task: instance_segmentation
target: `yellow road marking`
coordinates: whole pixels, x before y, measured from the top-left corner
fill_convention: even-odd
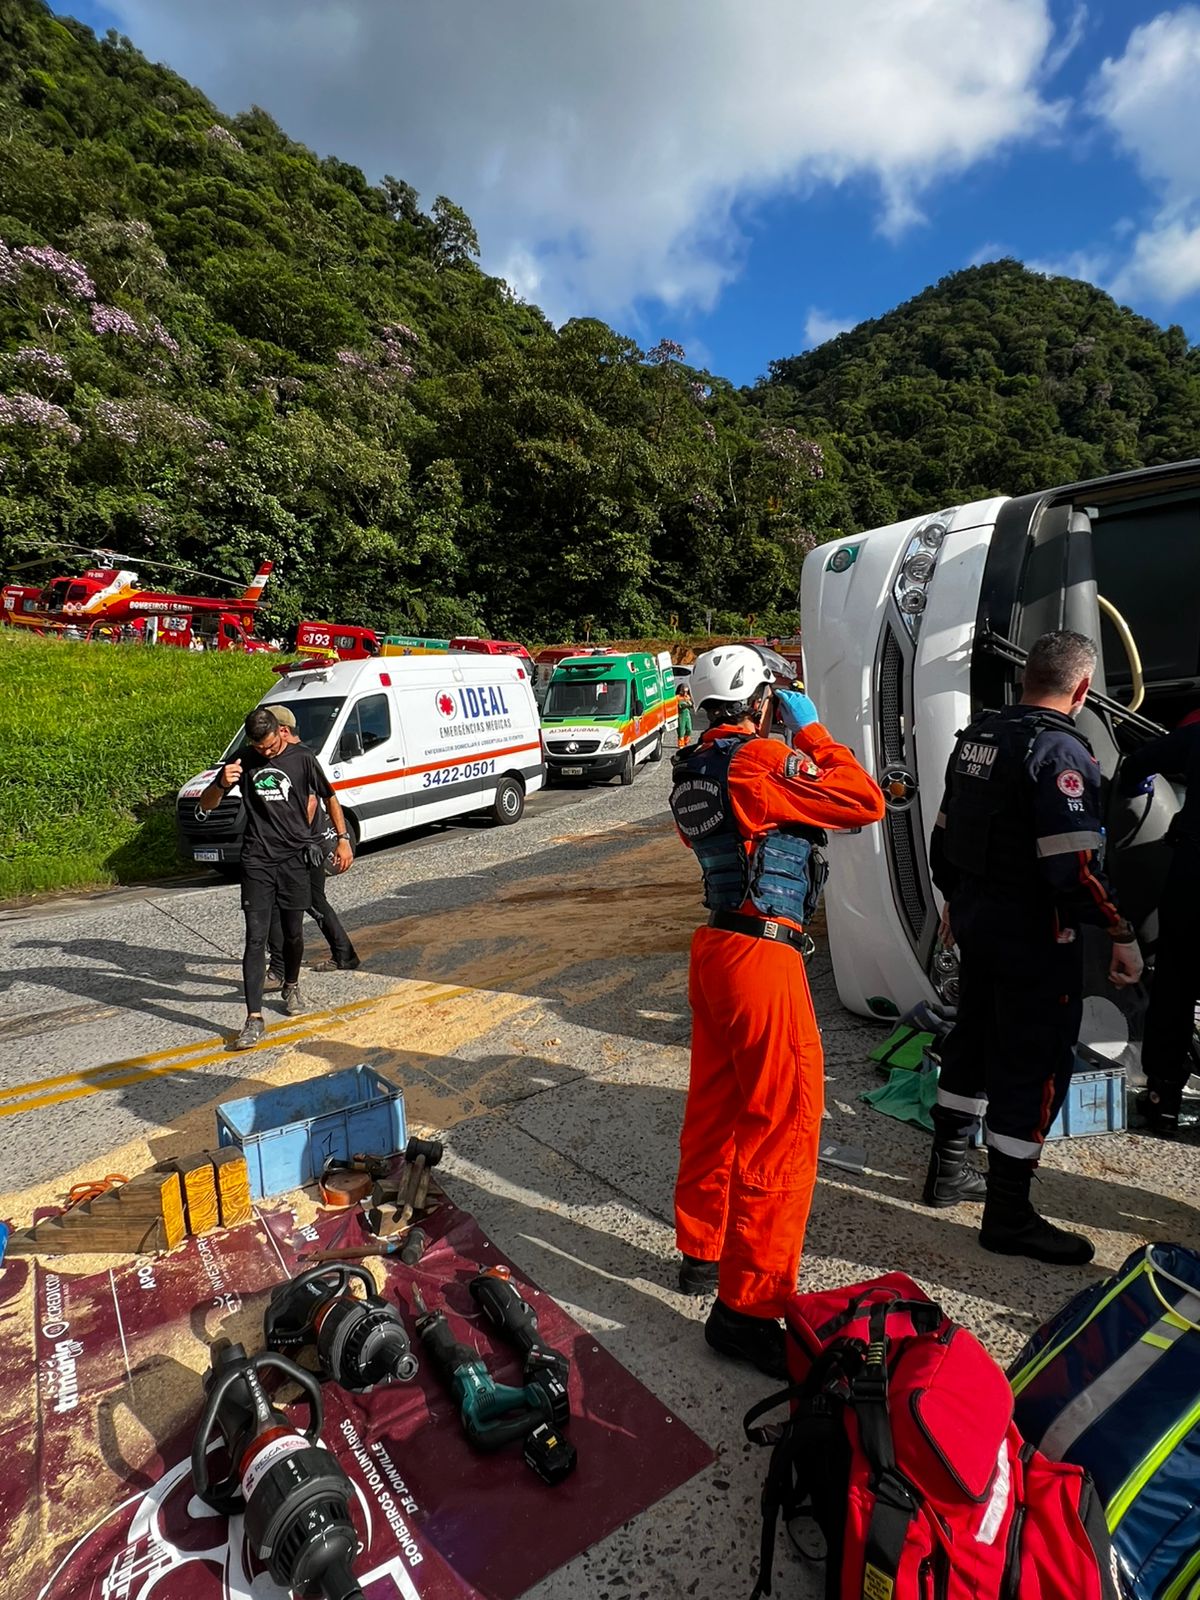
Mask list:
[[[0,1096],[0,1117],[12,1116],[94,1094],[122,1088],[175,1072],[189,1072],[203,1066],[231,1058],[226,1040],[219,1040],[220,1048],[213,1050],[216,1039],[190,1046],[127,1059],[99,1067],[33,1081]],[[348,1020],[373,1006],[374,1000],[362,1000],[305,1017],[302,1022],[267,1034],[260,1043],[237,1055],[246,1056],[308,1038],[325,1022]],[[58,1093],[42,1093],[38,1091],[58,1088]]]

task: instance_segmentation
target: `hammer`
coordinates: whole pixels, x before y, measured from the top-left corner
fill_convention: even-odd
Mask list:
[[[383,1230],[382,1207],[385,1199],[396,1201],[396,1207],[388,1233],[389,1237],[409,1223],[416,1212],[425,1206],[428,1191],[430,1169],[438,1164],[443,1154],[443,1146],[439,1141],[422,1140],[414,1137],[410,1139],[405,1152],[405,1159],[408,1166],[403,1182],[393,1189],[392,1185],[377,1182],[371,1198],[371,1206],[366,1211],[367,1224],[373,1234],[381,1237]]]
[[[423,1140],[413,1137],[408,1142],[405,1153],[405,1159],[410,1168],[408,1178],[400,1197],[401,1202],[393,1219],[396,1226],[402,1227],[409,1223],[415,1213],[424,1206],[427,1196],[431,1169],[439,1163],[443,1154],[443,1145],[437,1140]]]

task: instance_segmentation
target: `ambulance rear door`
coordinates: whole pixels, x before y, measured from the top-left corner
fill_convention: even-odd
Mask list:
[[[353,819],[362,840],[382,837],[412,825],[412,802],[406,781],[405,740],[389,673],[381,671],[376,682],[369,682],[350,697],[325,759],[331,783],[342,806]]]
[[[660,651],[656,658],[661,681],[663,702],[664,726],[670,728],[676,727],[678,720],[678,701],[677,688],[674,672],[674,665],[669,651]]]
[[[527,674],[514,657],[457,653],[446,658],[441,671],[421,674],[419,681],[401,684],[397,698],[407,738],[408,770],[406,781],[416,823],[450,820],[491,804],[504,777],[515,777],[530,794],[542,785],[543,771],[539,722]]]

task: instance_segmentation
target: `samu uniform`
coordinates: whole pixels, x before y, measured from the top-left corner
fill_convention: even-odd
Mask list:
[[[675,758],[671,806],[681,835],[700,861],[710,921],[693,936],[689,974],[693,1029],[690,1080],[682,1130],[675,1205],[678,1248],[686,1255],[719,1263],[719,1299],[736,1312],[778,1318],[795,1286],[815,1178],[823,1104],[823,1055],[800,948],[803,926],[820,895],[816,851],[824,827],[850,828],[878,821],[884,812],[881,792],[847,748],[836,743],[823,726],[814,722],[793,735],[796,751],[729,726],[713,728]]]
[[[1100,924],[1116,940],[1132,940],[1101,869],[1104,833],[1101,817],[1101,772],[1089,746],[1065,714],[1039,707],[1016,705],[980,717],[958,738],[948,766],[945,795],[932,837],[931,862],[934,881],[949,903],[951,925],[960,954],[960,995],[955,1026],[944,1046],[934,1120],[939,1131],[960,1135],[975,1128],[985,1110],[990,1149],[1015,1161],[1034,1164],[1067,1092],[1082,1015],[1083,968],[1079,924]]]

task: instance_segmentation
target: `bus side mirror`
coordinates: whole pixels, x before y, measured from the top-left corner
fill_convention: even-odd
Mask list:
[[[643,704],[640,698],[635,695],[633,699],[633,715],[638,716],[642,714],[644,710]]]
[[[344,761],[354,760],[363,754],[363,745],[358,733],[347,729],[343,734],[338,746],[337,761]]]

